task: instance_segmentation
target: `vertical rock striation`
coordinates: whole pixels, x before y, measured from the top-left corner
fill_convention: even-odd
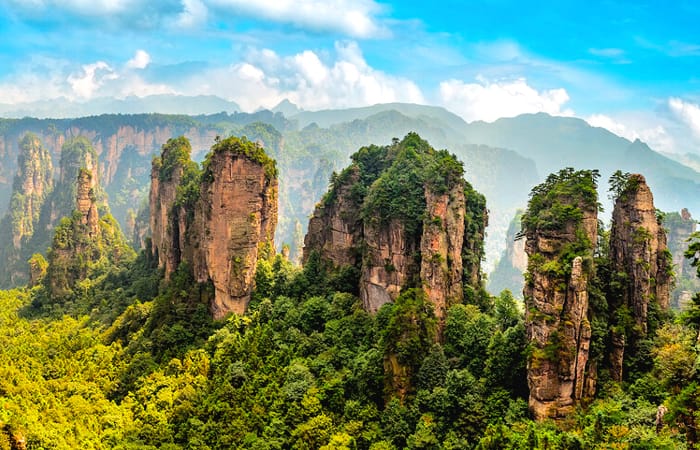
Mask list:
[[[180,229],[178,217],[180,208],[175,208],[177,197],[177,191],[182,181],[186,169],[192,171],[190,158],[191,148],[189,141],[183,137],[169,139],[163,147],[160,159],[155,157],[152,163],[151,182],[149,197],[151,240],[151,250],[154,258],[158,260],[159,267],[163,267],[166,281],[181,262],[181,254],[180,235],[186,231]]]
[[[668,237],[668,248],[671,253],[676,282],[675,287],[671,293],[671,307],[678,310],[685,309],[689,302],[695,292],[700,291],[700,279],[697,278],[695,269],[691,265],[691,261],[684,256],[685,252],[689,246],[689,240],[691,236],[696,230],[696,222],[685,207],[679,212],[674,212],[665,214],[663,220],[663,226],[666,228]]]
[[[278,185],[273,160],[259,158],[246,154],[250,147],[260,148],[254,144],[233,140],[224,140],[213,147],[211,156],[204,171],[200,197],[195,206],[192,233],[196,238],[193,254],[193,267],[196,280],[200,282],[212,281],[216,295],[210,306],[214,318],[220,318],[230,312],[243,314],[250,300],[259,253],[265,248],[272,249],[274,245],[274,232],[277,222]]]
[[[149,202],[153,255],[158,258],[159,266],[164,268],[166,279],[185,261],[193,271],[195,279],[201,283],[212,283],[215,295],[208,305],[213,317],[219,319],[231,312],[244,313],[250,300],[258,258],[273,248],[274,232],[277,222],[278,183],[275,162],[267,156],[259,146],[246,140],[233,137],[217,142],[207,157],[202,172],[190,159],[190,146],[185,137],[170,140],[164,145],[161,157],[154,160],[151,177],[152,181]]]
[[[336,183],[328,196],[333,198],[327,198],[317,205],[312,216],[309,221],[308,231],[304,238],[303,261],[306,262],[310,256],[311,251],[319,251],[328,262],[334,267],[353,266],[358,263],[359,251],[358,244],[361,240],[362,234],[361,203],[358,203],[352,193],[352,187],[360,182],[360,168],[356,165],[348,167],[344,181],[336,179]]]
[[[0,250],[0,259],[3,263],[0,272],[0,286],[7,288],[28,282],[28,276],[26,266],[26,250],[27,244],[35,232],[40,216],[41,209],[53,186],[53,169],[50,155],[37,136],[28,132],[19,143],[19,151],[17,165],[17,172],[15,176],[9,210],[0,223],[0,239],[7,245]]]
[[[522,219],[526,240],[525,249],[529,259],[524,295],[526,307],[526,328],[531,347],[528,363],[529,407],[535,419],[562,417],[572,412],[576,404],[584,397],[591,333],[588,311],[588,285],[593,273],[593,250],[597,235],[597,212],[598,208],[596,186],[597,172],[566,169],[549,176],[546,182],[534,188],[527,210]]]
[[[376,312],[382,305],[393,301],[407,288],[421,287],[440,322],[450,305],[463,301],[466,289],[479,289],[481,285],[480,263],[483,256],[483,240],[487,217],[484,198],[463,179],[463,167],[454,156],[443,150],[437,151],[413,132],[400,141],[395,140],[392,145],[384,147],[371,146],[362,148],[352,156],[353,164],[331,179],[331,188],[316,208],[305,239],[304,263],[316,252],[329,271],[336,273],[350,266],[360,272],[359,293],[366,311]]]
[[[655,303],[663,310],[669,309],[672,260],[667,245],[666,233],[656,212],[653,196],[643,176],[638,174],[633,174],[628,176],[618,192],[613,211],[612,225],[610,235],[610,260],[613,274],[619,287],[611,290],[609,301],[613,311],[626,311],[632,318],[634,326],[627,326],[619,320],[620,314],[614,314],[611,335],[613,350],[611,354],[611,375],[614,380],[621,381],[624,355],[629,349],[632,353],[636,353],[638,341],[647,335],[650,304]]]

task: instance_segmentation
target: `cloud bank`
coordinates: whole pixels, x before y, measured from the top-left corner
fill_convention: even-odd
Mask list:
[[[502,117],[512,117],[526,113],[546,112],[552,115],[573,115],[572,111],[563,107],[569,101],[569,96],[565,89],[561,88],[539,91],[530,86],[524,78],[508,81],[501,81],[493,82],[480,78],[476,84],[453,79],[442,82],[439,87],[439,96],[441,104],[469,121],[477,120],[492,121]]]

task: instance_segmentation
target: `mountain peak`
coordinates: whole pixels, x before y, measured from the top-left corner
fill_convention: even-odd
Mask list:
[[[298,113],[303,110],[289,100],[285,98],[279,103],[270,110],[275,113],[279,112],[288,117]]]

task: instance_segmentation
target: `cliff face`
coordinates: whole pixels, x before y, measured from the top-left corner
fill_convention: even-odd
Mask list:
[[[50,301],[59,302],[71,296],[76,285],[80,281],[90,277],[94,264],[101,260],[99,266],[104,266],[105,262],[117,264],[133,257],[133,251],[128,247],[116,221],[110,215],[100,218],[98,214],[98,197],[95,192],[99,189],[98,180],[93,175],[96,171],[81,167],[77,174],[73,214],[62,218],[55,229],[51,247],[48,253],[48,268],[44,267],[43,258],[36,254],[30,261],[32,276],[32,282],[36,283],[43,278],[43,282],[47,289]],[[42,276],[45,269],[47,276]]]
[[[317,206],[309,222],[308,231],[304,239],[303,259],[305,263],[313,250],[320,251],[324,258],[335,266],[357,265],[360,250],[355,246],[361,241],[362,231],[362,221],[360,215],[361,205],[352,197],[352,187],[360,181],[360,168],[352,165],[348,170],[347,179],[335,186],[334,201],[322,202]]]
[[[240,143],[236,141],[224,141],[214,147],[209,165],[204,174],[200,197],[195,208],[193,225],[188,231],[196,240],[193,253],[193,267],[196,280],[200,282],[211,280],[215,290],[215,297],[210,306],[214,318],[220,318],[232,311],[238,314],[244,313],[250,300],[259,253],[265,247],[272,249],[274,245],[274,233],[277,222],[277,203],[278,187],[277,178],[261,163],[241,153]]]
[[[463,282],[470,288],[478,289],[481,283],[480,262],[483,255],[483,234],[487,219],[484,199],[464,181],[461,163],[445,151],[436,151],[412,132],[403,140],[386,147],[364,147],[352,156],[353,164],[332,179],[331,190],[317,206],[309,225],[309,232],[305,239],[304,262],[316,251],[332,272],[352,265],[360,271],[359,291],[365,310],[376,312],[382,305],[394,301],[404,289],[414,287],[423,288],[437,318],[442,320],[448,307],[463,300],[464,295]]]
[[[154,161],[151,178],[150,207],[150,219],[152,234],[152,251],[165,271],[166,279],[182,262],[187,262],[192,269],[196,280],[201,283],[212,282],[215,294],[209,305],[212,315],[218,319],[231,312],[241,314],[245,312],[253,289],[255,272],[260,252],[272,249],[277,218],[278,189],[275,164],[260,147],[248,141],[231,138],[216,143],[207,157],[201,174],[190,158],[190,147],[185,137],[170,140],[163,147],[162,157]]]
[[[588,395],[586,375],[591,335],[591,329],[588,316],[588,284],[592,275],[592,251],[597,235],[597,195],[595,189],[595,174],[589,171],[562,171],[557,175],[550,175],[546,182],[534,189],[527,211],[523,217],[523,226],[526,238],[525,250],[529,259],[528,271],[524,292],[527,335],[532,347],[528,362],[529,408],[537,420],[564,416],[573,411],[577,402]]]
[[[167,281],[180,262],[182,247],[180,243],[180,234],[185,232],[179,225],[179,208],[175,208],[177,197],[177,188],[181,184],[186,165],[190,160],[191,148],[189,143],[185,138],[169,139],[163,147],[161,157],[153,160],[151,176],[151,184],[149,198],[150,211],[151,249],[154,257],[158,259],[159,266],[164,268],[165,277]]]
[[[480,270],[475,274],[469,270],[465,275],[462,260],[462,250],[464,246],[466,205],[464,185],[458,182],[447,192],[440,194],[433,192],[428,186],[425,190],[427,213],[423,223],[423,231],[420,243],[421,256],[420,279],[424,281],[423,285],[426,292],[428,301],[433,304],[438,318],[443,318],[449,305],[462,302],[463,296],[462,281],[464,274],[473,284],[480,282]]]
[[[613,274],[625,273],[624,277],[618,280],[621,286],[618,292],[613,292],[609,300],[614,310],[625,308],[629,310],[635,325],[631,330],[622,330],[621,324],[614,322],[612,341],[614,349],[611,356],[612,378],[618,381],[622,381],[622,364],[626,346],[631,346],[631,350],[635,351],[637,341],[648,334],[648,314],[651,302],[656,302],[661,309],[668,309],[670,305],[670,293],[672,259],[667,247],[666,232],[657,216],[652,194],[643,176],[638,174],[632,174],[628,178],[615,203],[610,238],[610,260]]]
[[[679,212],[668,213],[664,215],[663,221],[663,225],[667,232],[668,248],[671,253],[676,282],[675,287],[671,293],[671,307],[678,310],[682,310],[687,306],[687,302],[695,292],[700,291],[700,280],[696,276],[695,269],[691,266],[690,261],[684,255],[689,245],[688,239],[696,230],[696,222],[692,217],[689,211],[684,208]]]
[[[407,236],[404,224],[397,220],[391,220],[388,224],[380,226],[372,221],[366,223],[363,231],[364,243],[366,247],[366,256],[363,260],[360,283],[360,295],[365,309],[371,312],[376,312],[381,306],[392,301],[397,298],[401,290],[419,271],[420,265],[416,263],[414,256],[420,247],[420,242]]]
[[[0,258],[3,262],[3,269],[0,275],[0,285],[5,288],[25,283],[27,279],[26,262],[23,258],[24,254],[23,249],[33,235],[39,219],[41,209],[53,186],[52,175],[53,171],[50,155],[36,135],[29,133],[20,141],[20,151],[17,163],[18,169],[14,180],[12,196],[10,202],[10,208],[0,224],[0,236],[5,245],[0,251]]]

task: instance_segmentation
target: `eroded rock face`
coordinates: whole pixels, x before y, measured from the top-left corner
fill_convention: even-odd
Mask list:
[[[200,173],[190,160],[190,147],[185,137],[170,140],[164,146],[161,158],[154,161],[151,178],[150,205],[150,221],[152,233],[152,251],[165,271],[166,279],[183,262],[189,263],[197,283],[212,283],[215,294],[209,305],[213,317],[219,319],[231,312],[243,314],[250,300],[257,263],[261,251],[271,251],[274,247],[274,232],[277,222],[278,185],[274,160],[269,159],[260,147],[248,141],[231,138],[216,143],[207,159],[204,170]]]
[[[462,301],[463,297],[462,281],[463,277],[462,250],[464,244],[465,230],[465,201],[464,186],[458,182],[449,192],[442,194],[433,193],[428,186],[425,191],[427,212],[423,225],[423,233],[421,239],[421,257],[420,276],[429,301],[434,305],[436,317],[440,319],[444,318],[448,307]],[[480,269],[476,274],[468,272],[467,277],[475,283],[480,283]]]
[[[539,194],[558,206],[548,205],[538,211],[529,213],[548,219],[562,204],[566,208],[576,208],[581,212],[579,219],[576,215],[559,217],[556,226],[539,222],[537,218],[525,222],[526,241],[525,249],[529,259],[528,278],[523,291],[526,307],[526,328],[532,351],[528,359],[529,408],[536,420],[566,416],[573,411],[577,403],[594,388],[586,377],[591,336],[591,327],[589,322],[588,285],[593,272],[592,263],[592,251],[597,235],[597,199],[594,190],[588,198],[566,195],[554,195],[550,192],[556,190],[565,191],[577,186],[576,179],[560,173],[561,178],[550,187],[551,191]],[[570,260],[566,250],[573,245],[579,248],[575,257]],[[529,208],[534,208],[532,199]]]
[[[695,269],[691,265],[691,261],[683,255],[688,248],[690,235],[696,231],[696,222],[685,207],[679,212],[668,213],[664,215],[663,227],[667,230],[668,248],[671,252],[676,282],[676,286],[671,293],[671,307],[677,310],[682,310],[686,308],[688,304],[688,300],[695,292],[700,291],[700,280],[697,278]]]
[[[6,247],[0,250],[0,258],[3,262],[3,268],[0,272],[0,286],[9,287],[27,282],[26,257],[25,248],[29,240],[33,235],[39,220],[41,209],[53,186],[53,169],[50,155],[36,135],[29,133],[20,141],[20,150],[17,163],[18,167],[13,186],[13,191],[10,204],[10,209],[0,224],[0,235],[6,243]]]
[[[408,238],[404,225],[399,220],[392,220],[387,225],[381,226],[371,221],[365,224],[364,231],[364,242],[366,246],[366,259],[362,265],[360,284],[360,296],[366,311],[375,312],[382,306],[396,299],[403,288],[413,276],[417,274],[420,268],[414,256],[421,243]]]
[[[483,241],[487,215],[484,198],[464,180],[461,165],[448,153],[437,152],[415,134],[409,134],[404,140],[385,147],[364,147],[352,156],[353,164],[335,177],[330,191],[317,206],[309,225],[309,231],[305,238],[304,261],[315,251],[332,272],[346,266],[354,266],[360,273],[359,294],[366,311],[375,312],[385,304],[394,301],[404,289],[419,287],[424,290],[441,325],[447,309],[464,298],[464,284],[476,290],[481,286],[480,262],[483,256]],[[453,169],[444,169],[443,163]]]
[[[334,201],[322,202],[318,204],[309,222],[308,231],[304,239],[303,264],[308,260],[312,251],[319,251],[328,262],[335,266],[356,265],[360,254],[357,245],[361,241],[363,224],[360,215],[361,205],[354,200],[351,192],[352,186],[359,182],[360,172],[358,166],[353,166],[346,181],[337,186]]]
[[[617,198],[613,211],[612,227],[610,234],[610,259],[613,272],[627,274],[620,282],[623,288],[611,295],[609,301],[614,309],[628,308],[635,323],[635,331],[626,336],[614,336],[612,342],[615,348],[611,356],[612,378],[618,381],[622,380],[622,359],[625,352],[625,346],[635,347],[637,341],[648,333],[648,314],[650,302],[655,302],[663,309],[668,309],[670,304],[671,255],[667,248],[666,232],[657,217],[652,194],[643,176],[638,174],[631,174],[625,188]]]
[[[264,165],[245,156],[225,150],[214,152],[210,160],[210,165],[201,188],[201,196],[195,207],[193,225],[188,230],[194,245],[192,260],[195,278],[199,282],[213,281],[216,296],[210,306],[214,318],[220,318],[232,311],[238,314],[244,313],[250,300],[258,257],[262,246],[268,245],[273,248],[274,232],[277,222],[277,205],[278,185],[276,177],[267,176]]]
[[[78,175],[77,186],[76,209],[80,214],[80,224],[84,226],[88,237],[92,238],[98,234],[99,230],[98,220],[99,222],[98,212],[95,195],[95,182],[92,177],[92,174],[87,170],[81,170]]]
[[[177,195],[177,189],[181,182],[185,167],[178,155],[184,155],[189,160],[191,149],[189,142],[184,139],[171,139],[163,147],[161,158],[153,160],[151,175],[151,184],[149,196],[151,240],[151,250],[154,257],[158,259],[159,267],[163,267],[166,280],[168,280],[181,261],[180,233],[184,231],[179,228],[178,209],[174,208]]]

